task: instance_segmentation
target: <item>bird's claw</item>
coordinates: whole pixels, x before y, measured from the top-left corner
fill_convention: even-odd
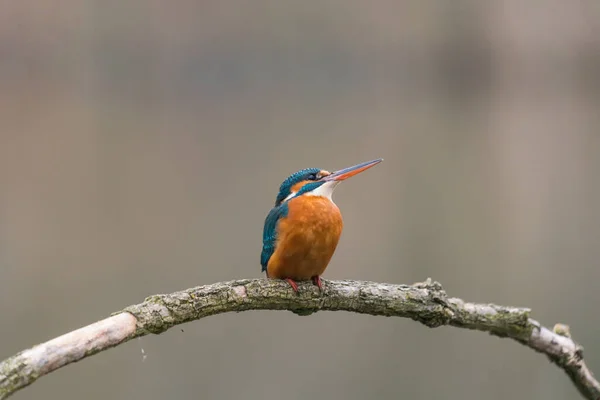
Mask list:
[[[311,278],[312,283],[315,285],[319,288],[319,291],[323,291],[322,281],[321,280],[320,276],[315,276]],[[292,279],[288,278],[283,279],[291,286],[294,292],[298,294],[298,286],[296,282]]]
[[[322,286],[322,282],[320,276],[315,276],[311,278],[312,281],[319,289],[321,291],[323,290]]]
[[[296,282],[290,278],[286,278],[285,281],[287,281],[290,285],[296,294],[297,292],[298,294],[298,287]]]

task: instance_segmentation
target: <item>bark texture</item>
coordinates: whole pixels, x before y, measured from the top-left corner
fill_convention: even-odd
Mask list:
[[[175,293],[149,296],[143,303],[130,306],[108,318],[23,351],[0,363],[0,400],[29,385],[39,378],[61,367],[140,336],[161,333],[176,325],[221,313],[251,310],[286,310],[304,316],[320,311],[346,311],[374,315],[410,318],[432,328],[446,325],[488,332],[496,336],[511,338],[543,354],[565,371],[585,399],[600,400],[600,385],[585,365],[581,347],[571,338],[567,325],[557,324],[552,331],[529,317],[530,309],[484,304],[469,303],[457,298],[449,298],[439,283],[430,280],[412,285],[399,285],[359,281],[323,281],[323,293],[310,283],[299,283],[299,294],[295,294],[285,282],[261,279],[231,281],[196,287]]]

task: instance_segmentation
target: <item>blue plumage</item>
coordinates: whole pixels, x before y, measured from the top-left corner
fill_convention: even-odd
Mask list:
[[[343,226],[342,218],[339,210],[331,200],[333,190],[339,183],[364,171],[380,163],[381,158],[331,172],[314,168],[307,168],[294,173],[282,182],[273,207],[265,218],[263,232],[263,243],[260,261],[263,271],[269,279],[280,279],[289,283],[294,292],[298,293],[298,286],[297,282],[311,280],[319,289],[323,290],[321,276],[325,271],[337,246]]]
[[[263,272],[267,270],[267,265],[275,249],[277,237],[277,224],[281,218],[287,217],[288,211],[288,203],[283,201],[290,195],[292,188],[296,183],[304,181],[315,181],[321,171],[319,168],[308,168],[299,171],[291,175],[280,184],[280,189],[275,202],[275,207],[271,209],[265,220],[263,234],[263,245],[261,255],[261,263]],[[323,183],[321,182],[312,182],[303,186],[297,195],[305,193],[315,189]]]
[[[280,185],[280,189],[276,199],[276,206],[280,205],[287,196],[291,193],[291,189],[293,185],[299,182],[309,180],[317,180],[317,175],[321,170],[317,168],[308,168],[299,171],[291,175]]]
[[[263,234],[263,246],[261,254],[261,258],[262,272],[266,271],[268,262],[274,252],[277,238],[277,224],[280,219],[286,217],[288,213],[288,204],[284,203],[272,208],[265,220]]]
[[[296,197],[301,195],[312,191],[317,189],[319,187],[325,183],[326,182],[321,181],[317,181],[315,182],[311,182],[306,184],[299,190],[295,196]]]

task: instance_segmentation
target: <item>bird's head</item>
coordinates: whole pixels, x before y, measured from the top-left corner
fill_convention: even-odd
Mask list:
[[[309,168],[298,171],[286,178],[281,185],[276,200],[275,207],[294,197],[305,195],[309,195],[322,196],[331,199],[333,191],[338,184],[342,181],[368,169],[384,160],[382,159],[377,159],[371,161],[365,162],[333,172],[328,171],[316,168]]]

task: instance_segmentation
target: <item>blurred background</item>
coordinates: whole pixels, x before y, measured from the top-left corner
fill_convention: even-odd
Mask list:
[[[230,279],[259,277],[262,225],[284,177],[306,166],[334,170],[381,156],[386,162],[337,188],[335,198],[345,217],[344,235],[324,278],[411,283],[431,277],[441,282],[449,294],[470,301],[532,307],[532,316],[551,328],[557,322],[569,323],[591,369],[600,375],[600,321],[598,317],[600,260],[600,3],[596,1],[373,1],[343,0],[307,1],[89,1],[37,2],[25,0],[0,4],[0,359],[106,316],[147,296]],[[59,370],[15,395],[14,399],[233,399],[367,399],[565,399],[579,396],[566,375],[544,357],[509,340],[453,328],[429,329],[409,320],[325,312],[308,317],[267,311],[215,316],[132,342]]]

